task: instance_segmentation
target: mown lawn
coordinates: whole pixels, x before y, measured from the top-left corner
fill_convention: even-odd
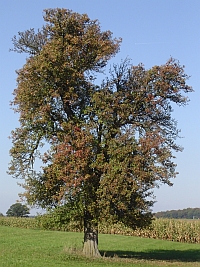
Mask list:
[[[190,244],[134,237],[115,235],[99,235],[99,248],[103,256],[102,259],[91,259],[82,257],[78,251],[81,250],[83,234],[79,233],[63,232],[26,229],[24,229],[1,226],[0,228],[0,266],[6,267],[14,266],[12,267],[62,267],[70,266],[83,267],[88,266],[93,267],[102,266],[130,266],[139,267],[156,266],[200,266],[200,244]],[[75,252],[71,253],[74,248],[76,248]]]

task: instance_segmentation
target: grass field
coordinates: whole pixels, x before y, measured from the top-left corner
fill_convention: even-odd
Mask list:
[[[136,267],[159,266],[200,266],[200,244],[190,244],[167,241],[142,238],[136,237],[116,235],[99,235],[99,248],[103,257],[100,259],[91,259],[82,257],[78,251],[81,250],[83,234],[79,233],[62,232],[15,228],[3,226],[0,226],[0,267],[7,267],[65,267],[83,267],[88,266],[92,267],[103,266],[132,266]],[[75,247],[77,251],[73,251]]]

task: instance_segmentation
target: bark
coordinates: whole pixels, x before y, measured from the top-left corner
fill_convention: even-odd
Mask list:
[[[101,255],[98,249],[98,224],[93,223],[87,216],[86,217],[84,220],[84,240],[83,253],[85,256],[92,257],[101,257]]]

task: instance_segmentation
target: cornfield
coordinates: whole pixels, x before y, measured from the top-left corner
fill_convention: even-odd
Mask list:
[[[111,225],[101,224],[99,226],[99,233],[106,234],[116,234],[134,236],[150,238],[166,240],[189,243],[200,243],[200,220],[190,220],[168,219],[155,219],[149,228],[132,230],[132,229],[127,227],[120,223],[115,224]],[[54,230],[63,231],[81,231],[79,227],[75,223],[71,224],[58,224],[58,222],[53,220],[49,221],[47,217],[40,216],[37,218],[24,218],[4,217],[0,217],[0,225],[23,228],[42,229]]]
[[[22,228],[33,229],[40,228],[38,221],[32,218],[28,218],[14,217],[0,217],[0,226],[6,226]]]
[[[174,241],[178,242],[193,243],[200,243],[200,220],[190,220],[170,219],[154,219],[150,227],[145,229],[139,229],[133,230],[119,223],[115,225],[110,226],[106,226],[100,225],[100,233],[114,234],[118,234],[143,237],[158,239]]]

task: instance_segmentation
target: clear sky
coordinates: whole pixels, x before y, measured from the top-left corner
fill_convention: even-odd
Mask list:
[[[191,207],[200,207],[200,143],[199,139],[200,129],[200,92],[199,88],[200,82],[200,0],[42,0],[38,1],[24,0],[0,0],[0,90],[1,94],[0,101],[0,212],[5,214],[9,207],[18,199],[18,194],[23,190],[16,183],[21,182],[14,179],[6,173],[10,159],[9,154],[9,150],[11,147],[11,142],[8,138],[12,129],[18,126],[18,116],[9,108],[9,103],[12,99],[12,93],[16,85],[16,77],[15,70],[21,68],[25,62],[25,55],[9,52],[9,48],[12,48],[11,38],[20,31],[22,31],[32,28],[39,28],[44,24],[42,14],[44,9],[49,8],[67,8],[80,13],[87,13],[91,19],[98,19],[101,24],[102,30],[112,30],[114,37],[122,37],[123,40],[120,51],[113,61],[116,63],[128,56],[132,59],[132,63],[135,65],[142,62],[147,69],[155,65],[164,64],[171,56],[179,60],[181,64],[186,66],[186,73],[192,77],[188,82],[196,92],[190,94],[190,101],[188,106],[179,108],[174,111],[174,116],[178,121],[178,128],[181,129],[181,136],[184,137],[177,142],[184,147],[184,151],[176,155],[177,171],[180,173],[174,181],[174,187],[163,186],[155,191],[156,198],[157,202],[154,206],[153,211],[162,211],[174,209],[181,209]]]

